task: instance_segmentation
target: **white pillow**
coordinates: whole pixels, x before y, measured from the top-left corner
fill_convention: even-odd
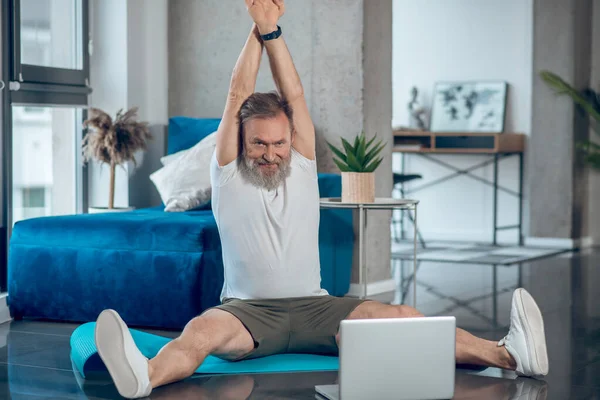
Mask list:
[[[163,166],[164,166],[180,158],[184,155],[191,151],[194,147],[198,146],[200,147],[204,147],[215,144],[216,136],[216,131],[215,131],[204,138],[193,147],[188,149],[182,150],[178,152],[168,155],[161,157],[160,160]]]
[[[178,159],[184,155],[192,149],[185,149],[187,150],[182,150],[176,153],[164,156],[160,158],[161,164],[164,166]]]
[[[152,174],[150,178],[156,187],[165,206],[165,211],[170,212],[186,211],[207,204],[211,199],[210,163],[216,144],[216,133],[212,133],[190,149],[178,152],[167,157],[163,167]]]

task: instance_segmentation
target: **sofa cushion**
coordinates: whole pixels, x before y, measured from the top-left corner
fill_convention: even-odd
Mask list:
[[[194,118],[179,116],[169,118],[168,139],[167,154],[173,154],[192,147],[207,136],[218,129],[221,119],[219,118]]]
[[[106,213],[47,217],[18,221],[11,237],[11,245],[21,245],[42,243],[47,247],[80,247],[104,249],[106,248],[123,250],[195,252],[220,248],[218,229],[211,210],[201,210],[182,213],[165,213],[162,206],[123,213]]]

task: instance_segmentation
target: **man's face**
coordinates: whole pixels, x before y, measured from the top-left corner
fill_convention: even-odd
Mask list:
[[[244,126],[244,135],[242,172],[254,184],[271,190],[277,188],[290,173],[291,148],[293,140],[288,119],[282,111],[274,118],[265,119],[257,118],[247,121]]]

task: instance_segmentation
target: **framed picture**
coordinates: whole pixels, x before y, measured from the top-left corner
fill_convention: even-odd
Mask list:
[[[504,131],[504,127],[508,86],[506,82],[498,81],[472,81],[464,82],[459,81],[455,82],[437,82],[434,89],[430,126],[431,132],[471,132],[500,133]]]

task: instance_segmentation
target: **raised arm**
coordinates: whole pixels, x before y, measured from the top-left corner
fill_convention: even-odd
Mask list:
[[[224,112],[218,130],[216,140],[216,155],[219,165],[223,166],[237,159],[240,147],[239,142],[239,126],[238,113],[242,104],[254,91],[262,54],[263,46],[256,24],[254,24],[248,38],[233,70],[231,81]],[[247,7],[251,6],[253,0],[246,0]]]
[[[275,83],[279,92],[287,101],[293,110],[295,135],[293,145],[295,149],[308,159],[315,159],[315,130],[305,99],[303,86],[288,49],[282,35],[276,39],[264,41],[264,45],[267,51],[271,69]],[[278,18],[284,13],[284,5],[283,0],[254,0],[254,4],[264,8],[263,19],[254,19],[261,35],[267,34],[276,31]]]

